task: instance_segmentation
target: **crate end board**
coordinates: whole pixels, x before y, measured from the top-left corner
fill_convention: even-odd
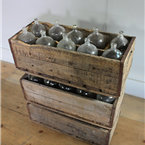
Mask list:
[[[42,76],[47,78],[47,76],[50,77],[55,80],[61,82],[59,83],[64,82],[69,85],[81,87],[85,90],[94,92],[98,93],[101,92],[107,95],[107,94],[111,95],[115,97],[119,97],[120,95],[120,90],[117,88],[120,87],[122,83],[120,75],[121,76],[122,74],[121,69],[122,69],[120,64],[124,62],[101,57],[102,56],[94,56],[86,54],[82,54],[77,52],[72,52],[57,48],[37,45],[29,45],[22,42],[18,40],[16,40],[17,34],[10,39],[10,45],[12,53],[14,58],[15,64],[17,68],[26,72]],[[89,32],[91,31],[82,29],[86,33],[91,33]],[[104,33],[107,35],[112,36],[113,34],[108,33]],[[128,37],[128,38],[131,42],[132,37]],[[130,44],[127,49],[128,50],[130,51]],[[66,26],[64,27],[70,30],[70,28]],[[50,25],[50,22],[45,25]]]
[[[117,123],[117,120],[111,131],[100,127],[94,126],[72,118],[64,116],[54,112],[43,106],[38,105],[30,103],[27,104],[30,119],[35,122],[54,129],[59,131],[65,134],[70,135],[76,138],[80,139],[84,141],[92,144],[103,145],[109,145],[109,141],[110,142],[114,131]]]

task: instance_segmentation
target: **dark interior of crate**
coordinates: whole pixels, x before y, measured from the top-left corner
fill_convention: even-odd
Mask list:
[[[57,85],[52,87],[53,86],[47,86],[50,87],[60,90],[74,94],[85,98],[88,99],[89,98],[90,99],[97,100],[97,94],[95,93],[90,92],[93,94],[92,97],[82,95],[78,94],[76,90],[78,89],[73,87],[72,86],[73,90],[72,91],[68,91],[60,89],[58,85],[60,83],[55,82],[57,83]],[[31,81],[34,83],[36,83],[40,85],[40,84],[46,86],[44,83],[44,79],[43,78],[41,82],[37,82]],[[28,75],[25,75],[27,76],[23,79],[30,81],[28,78]],[[115,100],[111,103],[109,104],[114,104]],[[63,83],[60,84],[65,85]],[[100,101],[99,99],[98,101]]]

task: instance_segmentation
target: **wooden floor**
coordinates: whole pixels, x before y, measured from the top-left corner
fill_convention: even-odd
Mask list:
[[[26,102],[24,99],[23,94],[21,88],[19,84],[19,79],[24,73],[16,69],[14,65],[6,62],[1,62],[1,120],[2,118],[1,125],[1,144],[4,145],[88,145],[88,144],[79,140],[63,134],[57,131],[50,129],[35,123],[30,120],[28,114],[26,106]],[[144,119],[145,113],[145,100],[128,95],[125,95],[119,120],[110,145],[145,145],[145,117]]]

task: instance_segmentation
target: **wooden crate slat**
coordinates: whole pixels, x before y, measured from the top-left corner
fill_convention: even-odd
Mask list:
[[[39,105],[33,104],[28,104],[28,108],[29,114],[31,119],[36,122],[44,125],[55,129],[60,131],[61,132],[75,137],[83,140],[92,144],[103,145],[108,145],[109,138],[110,132],[109,130],[94,126],[81,122],[77,120],[66,117],[57,113],[55,113],[49,110],[45,107]]]

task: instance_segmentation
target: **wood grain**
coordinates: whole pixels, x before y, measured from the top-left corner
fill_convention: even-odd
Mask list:
[[[39,106],[41,105],[28,104],[28,109],[30,114],[30,118],[34,121],[36,122],[58,130],[66,134],[68,134],[76,137],[92,144],[105,145],[107,145],[108,139],[107,139],[109,132],[109,131],[98,127],[92,126],[88,124],[84,124],[84,123],[74,119],[68,118],[70,117],[65,117],[56,113],[53,112],[49,110],[45,107]]]
[[[101,93],[105,95],[111,95],[115,97],[119,97],[121,91],[123,70],[126,69],[120,66],[124,63],[126,57],[132,47],[132,40],[134,41],[136,40],[131,37],[126,36],[130,43],[124,56],[121,61],[104,58],[100,56],[94,56],[86,54],[76,53],[78,52],[65,51],[67,50],[57,48],[38,45],[29,45],[24,43],[17,40],[17,36],[22,32],[20,32],[9,40],[10,45],[11,49],[14,59],[16,67],[21,70],[37,75],[47,78],[50,77],[54,80],[61,83],[61,82],[71,86],[77,86],[85,90],[90,91],[97,93]],[[83,32],[84,36],[88,36],[92,31],[92,30],[77,28]],[[118,34],[116,34],[101,32],[102,34],[111,39]],[[73,27],[66,26],[63,25],[68,33]],[[48,30],[53,24],[48,23],[44,23]]]
[[[26,100],[41,104],[50,108],[58,110],[60,113],[64,113],[66,115],[80,119],[84,121],[98,125],[100,125],[110,127],[111,118],[111,114],[113,105],[107,103],[92,99],[82,97],[78,95],[71,93],[67,93],[67,92],[43,85],[33,82],[23,79],[21,81],[22,88],[23,88]]]

